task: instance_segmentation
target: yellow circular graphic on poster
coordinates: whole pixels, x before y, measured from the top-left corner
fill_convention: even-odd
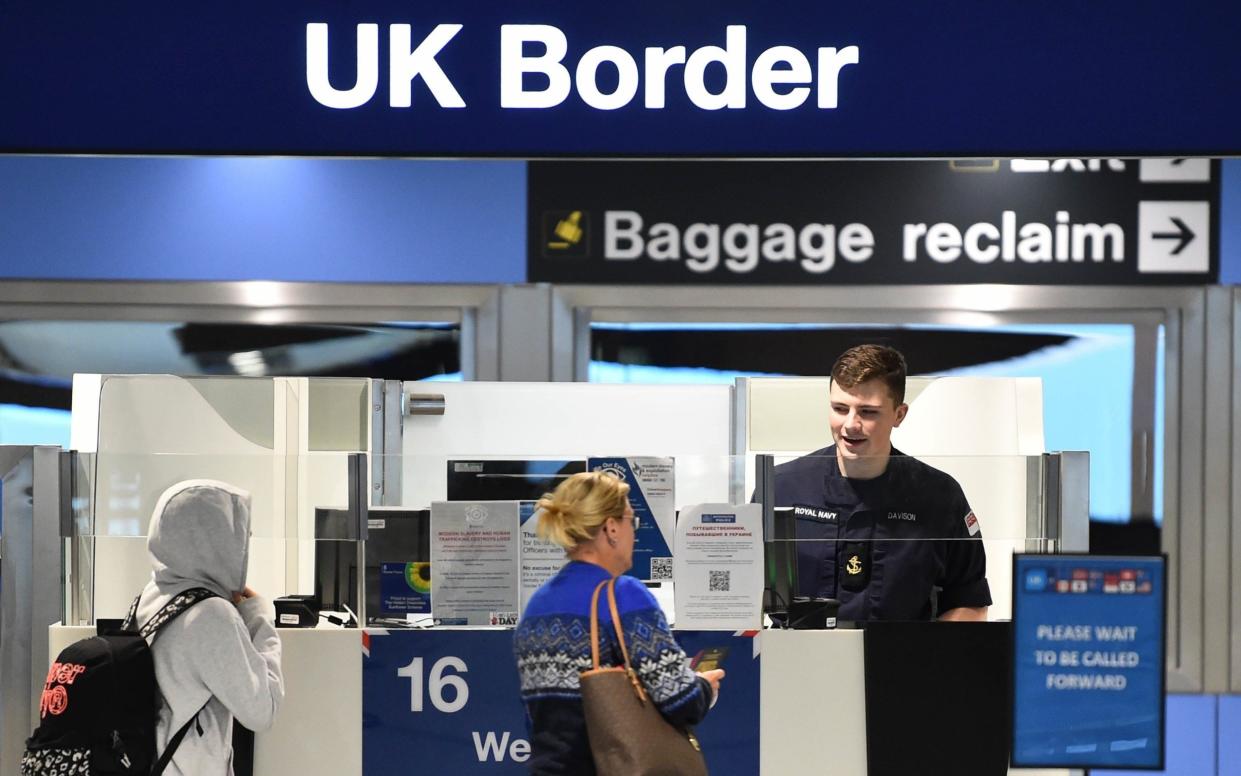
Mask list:
[[[429,594],[431,591],[431,571],[429,562],[406,563],[405,574],[406,580],[411,589],[422,594]]]

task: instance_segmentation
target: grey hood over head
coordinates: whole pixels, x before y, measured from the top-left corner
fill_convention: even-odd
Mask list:
[[[168,488],[156,503],[148,533],[148,550],[152,564],[152,578],[161,599],[193,587],[204,587],[227,599],[245,587],[250,538],[250,496],[248,492],[222,482],[207,480],[188,480]],[[153,604],[161,607],[166,600],[157,602],[144,595],[143,610]]]
[[[255,732],[270,728],[283,697],[280,638],[274,627],[275,613],[271,603],[257,594],[233,604],[232,595],[245,589],[250,541],[251,514],[249,493],[230,485],[212,480],[188,480],[168,488],[158,500],[148,531],[148,548],[153,575],[138,599],[138,624],[147,623],[175,594],[200,586],[220,595],[200,602],[162,627],[152,642],[154,668],[162,699],[156,732],[157,751],[162,751],[175,731],[194,718],[198,722],[177,750],[163,776],[229,776],[231,772],[231,739],[233,718]]]

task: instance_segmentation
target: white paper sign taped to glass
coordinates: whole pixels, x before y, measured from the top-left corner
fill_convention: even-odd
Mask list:
[[[674,558],[675,580],[674,596],[675,621],[679,629],[747,630],[760,627],[763,581],[762,506],[758,504],[701,504],[681,509],[677,524]]]
[[[519,503],[515,501],[483,501],[479,502],[433,502],[431,506],[431,564],[433,596],[432,613],[438,625],[473,625],[514,624],[517,616],[519,581]]]
[[[537,589],[560,570],[567,560],[564,549],[555,543],[541,539],[536,535],[539,518],[535,502],[525,501],[520,503],[521,539],[520,613],[523,613],[530,598]]]
[[[629,501],[639,522],[636,534],[632,567],[628,574],[643,580],[667,581],[672,579],[672,551],[676,519],[674,482],[675,468],[674,459],[669,457],[601,457],[588,459],[587,468],[591,471],[609,471],[630,485]]]

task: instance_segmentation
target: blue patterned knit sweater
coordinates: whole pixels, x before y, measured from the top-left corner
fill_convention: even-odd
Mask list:
[[[523,699],[529,718],[531,744],[530,773],[587,776],[595,774],[581,704],[579,673],[591,669],[590,620],[590,599],[596,585],[610,577],[609,571],[590,563],[572,561],[533,594],[513,637]],[[632,664],[649,694],[666,718],[678,726],[687,727],[700,721],[710,706],[711,686],[690,669],[686,655],[674,639],[657,601],[638,579],[622,575],[616,583],[617,603]],[[622,665],[605,591],[600,596],[599,612],[601,665]]]

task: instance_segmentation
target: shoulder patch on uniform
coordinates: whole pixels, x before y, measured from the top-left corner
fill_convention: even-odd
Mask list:
[[[795,517],[807,518],[823,522],[837,522],[838,512],[834,510],[830,510],[802,504],[795,504],[792,508]]]
[[[974,536],[978,534],[980,530],[980,526],[977,518],[974,512],[970,511],[964,518],[967,530],[970,536]]]

